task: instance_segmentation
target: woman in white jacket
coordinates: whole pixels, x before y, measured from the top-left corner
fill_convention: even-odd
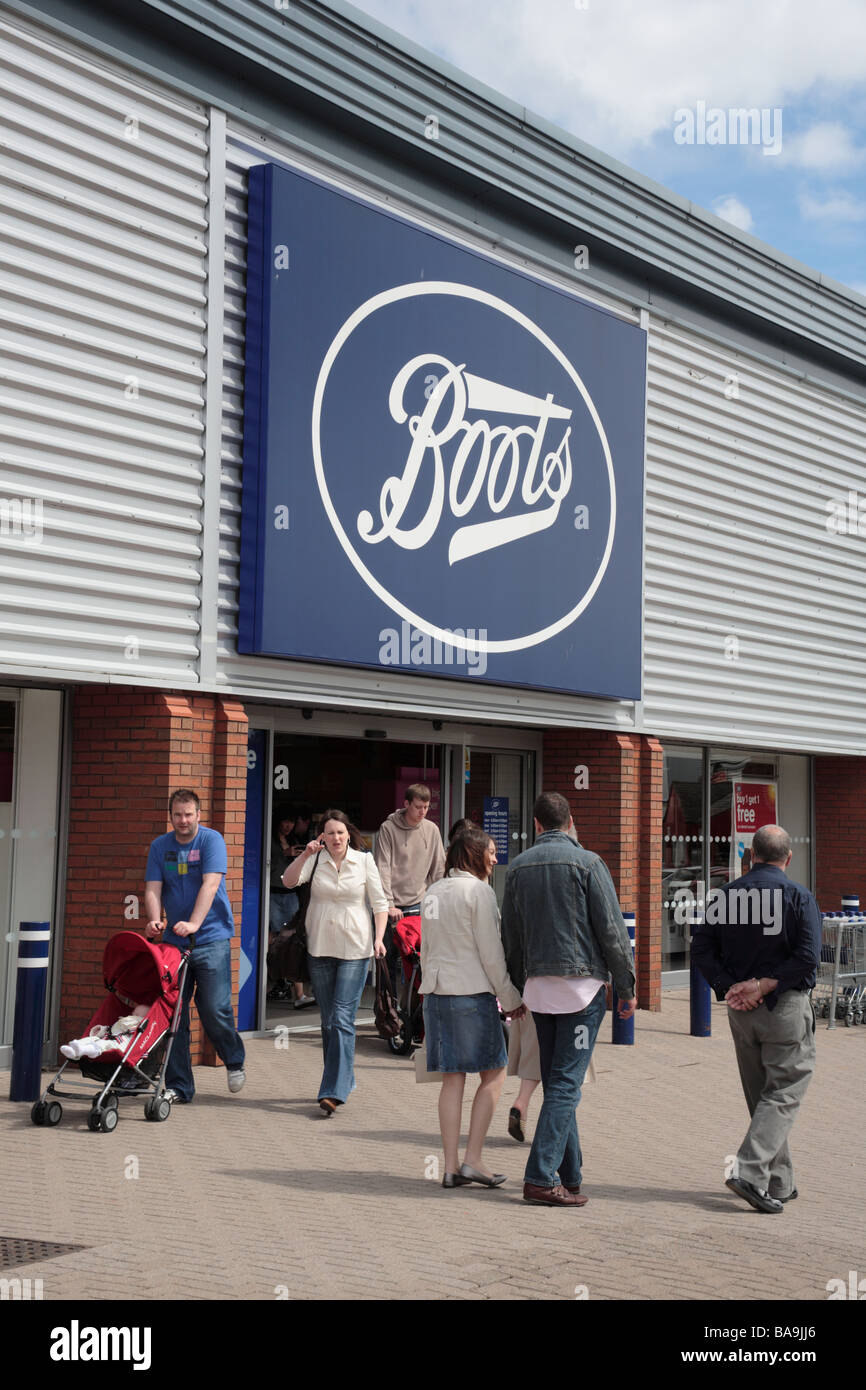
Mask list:
[[[498,906],[488,879],[497,858],[491,839],[475,826],[460,835],[450,844],[443,878],[430,886],[422,904],[421,966],[428,1071],[443,1073],[439,1102],[439,1118],[445,1158],[444,1187],[451,1188],[474,1182],[491,1188],[505,1181],[504,1175],[491,1173],[482,1163],[482,1148],[502,1088],[507,1058],[496,998],[507,1012],[518,1018],[526,1014],[520,994],[508,976],[500,935]],[[466,1073],[480,1073],[480,1084],[473,1101],[465,1160],[461,1165],[458,1153]]]

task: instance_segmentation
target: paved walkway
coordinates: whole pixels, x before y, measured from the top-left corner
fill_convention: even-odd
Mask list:
[[[368,1026],[358,1036],[358,1092],[330,1121],[313,1104],[321,1061],[317,1034],[292,1035],[287,1047],[262,1039],[248,1044],[248,1084],[237,1097],[228,1095],[223,1070],[197,1070],[198,1099],[162,1124],[145,1123],[140,1102],[124,1103],[113,1135],[88,1133],[85,1107],[68,1104],[58,1129],[32,1127],[28,1107],[0,1102],[0,1236],[85,1246],[79,1250],[6,1268],[2,1274],[42,1279],[44,1298],[393,1299],[598,1299],[826,1299],[827,1280],[865,1272],[863,1138],[866,1127],[866,1028],[819,1030],[818,1068],[793,1134],[800,1197],[778,1218],[757,1215],[723,1187],[725,1159],[739,1144],[747,1121],[722,1005],[714,1007],[712,1039],[689,1038],[687,994],[665,994],[661,1014],[638,1014],[635,1048],[612,1047],[608,1018],[595,1053],[598,1081],[586,1086],[579,1113],[589,1205],[576,1212],[527,1207],[520,1198],[525,1152],[506,1135],[507,1103],[518,1083],[509,1079],[485,1155],[493,1168],[509,1174],[505,1188],[444,1190],[431,1176],[441,1164],[436,1116],[437,1086],[415,1084],[412,1063],[392,1055]]]

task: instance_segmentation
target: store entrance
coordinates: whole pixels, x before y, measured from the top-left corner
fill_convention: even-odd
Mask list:
[[[273,740],[271,835],[269,866],[268,938],[281,928],[298,908],[298,896],[284,892],[281,882],[282,869],[319,833],[327,809],[341,809],[359,830],[365,847],[374,853],[379,829],[390,814],[403,807],[406,789],[420,782],[430,788],[431,802],[428,817],[446,838],[451,800],[447,774],[447,748],[441,745],[367,738],[360,740],[341,737],[309,736],[276,731]],[[266,1027],[318,1028],[320,1019],[307,985],[289,982],[271,973],[267,981]],[[367,984],[357,1022],[372,1022],[372,984]]]
[[[464,815],[488,832],[496,843],[499,862],[491,883],[501,904],[508,863],[532,841],[531,810],[535,793],[535,752],[457,743],[431,743],[380,737],[371,731],[363,738],[326,734],[305,734],[274,729],[270,778],[262,778],[266,800],[264,824],[262,912],[259,927],[260,961],[275,933],[297,908],[297,900],[286,895],[280,879],[284,868],[318,832],[325,810],[342,809],[361,833],[364,846],[374,852],[380,827],[391,813],[402,808],[407,788],[416,782],[427,785],[432,795],[428,819],[437,825],[446,845],[450,827]],[[319,1028],[319,1010],[302,997],[302,989],[263,971],[260,976],[266,995],[263,1023],[267,1029],[287,1027],[294,1031]],[[357,1022],[372,1022],[372,989],[367,988]]]

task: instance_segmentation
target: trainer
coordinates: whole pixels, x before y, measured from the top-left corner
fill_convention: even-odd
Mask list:
[[[748,873],[721,888],[707,903],[706,921],[695,930],[691,959],[721,1000],[725,999],[743,1089],[751,1117],[750,1126],[736,1156],[736,1168],[726,1185],[761,1213],[782,1213],[784,1203],[798,1196],[787,1139],[815,1067],[815,1017],[810,998],[820,956],[822,918],[815,899],[805,887],[787,878],[786,871],[792,857],[790,835],[779,826],[764,826],[755,833],[752,846],[753,866]]]
[[[199,796],[192,789],[179,789],[172,794],[168,808],[173,830],[155,839],[150,846],[146,870],[145,908],[148,920],[144,932],[150,940],[163,933],[163,942],[190,951],[180,1019],[166,1072],[167,1098],[182,1104],[192,1102],[195,1090],[189,1050],[189,1001],[194,988],[196,1005],[204,1030],[226,1067],[229,1091],[238,1092],[245,1083],[245,1048],[236,1028],[231,996],[231,939],[235,931],[232,911],[225,886],[228,853],[223,837],[216,831],[201,825]],[[164,930],[161,919],[163,906],[168,924]]]

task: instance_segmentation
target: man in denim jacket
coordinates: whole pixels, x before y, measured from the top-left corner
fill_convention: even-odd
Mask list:
[[[514,860],[508,871],[502,915],[502,934],[509,974],[532,1012],[538,1036],[544,1099],[524,1177],[524,1200],[533,1204],[566,1207],[581,1207],[589,1199],[580,1193],[582,1160],[575,1112],[601,1020],[605,1014],[608,971],[612,975],[620,1000],[619,1017],[633,1017],[635,977],[631,947],[609,871],[603,861],[577,843],[568,801],[556,792],[539,795],[534,807],[536,843]]]

